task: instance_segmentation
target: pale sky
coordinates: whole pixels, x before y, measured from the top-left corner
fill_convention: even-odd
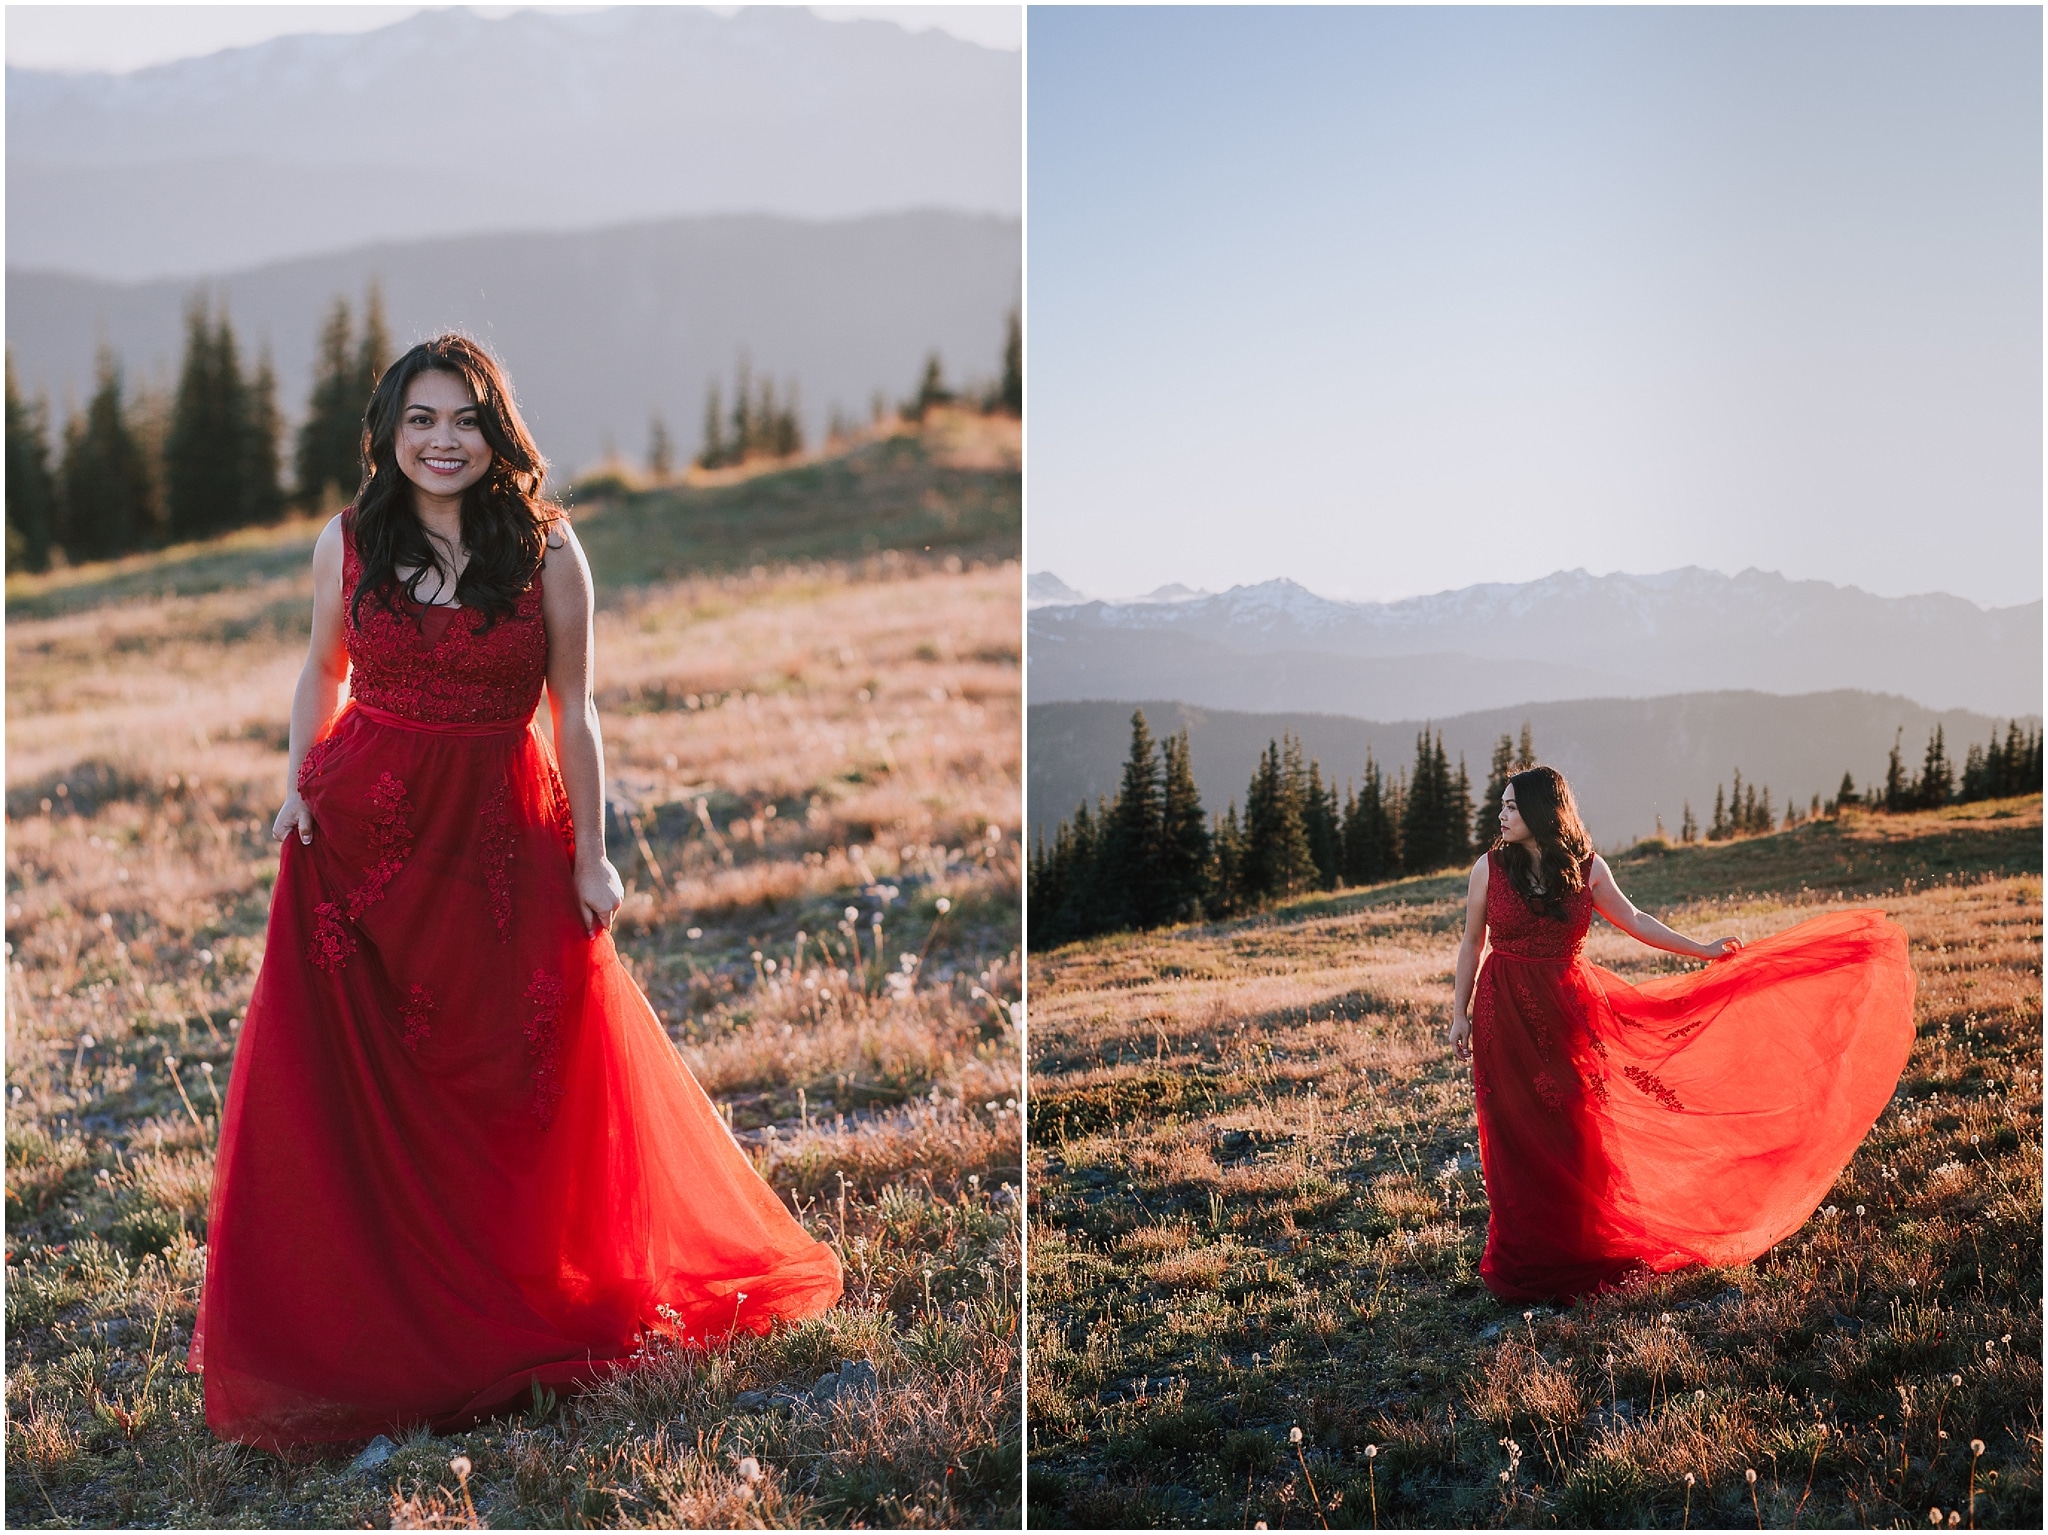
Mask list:
[[[399,21],[429,7],[410,5],[8,5],[5,9],[7,64],[53,70],[125,72],[295,33],[367,31]],[[1021,47],[1022,11],[1016,4],[810,6],[811,11],[832,21],[864,17],[894,21],[914,31],[933,27],[984,46],[1014,51]],[[522,9],[565,11],[604,7],[483,5],[470,8],[493,18]],[[738,7],[718,4],[708,8],[727,15]]]
[[[1285,575],[1332,597],[1386,598],[1585,566],[1595,572],[1757,567],[1896,595],[1940,589],[1998,605],[2042,596],[2042,18],[2037,8],[1051,9],[1030,13],[1027,562],[1093,594],[1133,594],[1173,581],[1213,589]]]

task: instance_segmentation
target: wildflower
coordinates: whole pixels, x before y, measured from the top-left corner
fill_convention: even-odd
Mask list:
[[[938,914],[944,915],[950,911],[952,903],[949,898],[939,897],[935,903]]]
[[[215,956],[212,950],[204,948],[198,951],[197,958],[202,966],[207,966],[213,964]]]
[[[752,1456],[748,1456],[741,1459],[738,1466],[739,1473],[743,1479],[751,1483],[761,1479],[762,1472],[758,1459]]]
[[[1685,1482],[1688,1488],[1690,1488],[1695,1485],[1695,1475],[1689,1471],[1685,1477]]]
[[[1367,1459],[1371,1460],[1376,1458],[1378,1451],[1376,1444],[1368,1444],[1365,1448],[1364,1452]]]
[[[1290,1434],[1290,1443],[1297,1445],[1301,1444],[1303,1440],[1302,1430],[1297,1426],[1291,1429]]]
[[[1753,1485],[1757,1479],[1757,1474],[1754,1468],[1747,1468],[1745,1474],[1745,1478],[1748,1483]]]
[[[1951,1383],[1953,1387],[1960,1387],[1963,1383],[1963,1377],[1958,1373],[1951,1376]]]
[[[472,1464],[467,1456],[458,1454],[450,1461],[450,1469],[457,1475],[459,1480],[466,1481],[472,1470]]]
[[[1703,1389],[1696,1389],[1695,1394],[1695,1399],[1697,1403],[1704,1403],[1706,1395]]]
[[[210,1077],[214,1071],[213,1065],[209,1062],[201,1062],[199,1068],[203,1075]]]
[[[1862,1204],[1858,1204],[1854,1208],[1855,1213],[1859,1218],[1864,1216],[1866,1212],[1865,1208]]]
[[[686,930],[686,937],[692,940],[698,939],[703,936],[703,930],[699,927],[692,927]]]
[[[1980,1439],[1973,1439],[1971,1442],[1971,1448],[1974,1456],[1982,1456],[1985,1452],[1985,1447],[1984,1442]]]
[[[94,1036],[89,1033],[81,1035],[80,1044],[83,1049],[89,1050],[96,1047],[97,1042]]]

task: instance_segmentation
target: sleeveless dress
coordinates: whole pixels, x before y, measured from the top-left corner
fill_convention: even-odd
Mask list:
[[[1686,1266],[1745,1264],[1800,1227],[1819,1204],[1893,1093],[1914,1039],[1914,983],[1903,930],[1875,910],[1849,910],[1812,918],[1700,969],[1633,985],[1582,957],[1593,908],[1590,890],[1566,898],[1564,921],[1546,916],[1514,890],[1498,850],[1491,852],[1485,916],[1490,946],[1474,992],[1472,1052],[1480,1151],[1491,1214],[1480,1277],[1503,1300],[1562,1300]]]
[[[545,677],[540,575],[495,626],[467,609],[386,607],[372,594],[345,620],[352,698],[305,756],[298,784],[316,824],[311,845],[285,840],[263,960],[239,1039],[219,1136],[202,1300],[187,1363],[204,1375],[208,1423],[219,1436],[267,1446],[361,1438],[422,1423],[452,1429],[546,1388],[582,1385],[631,1360],[645,1333],[701,1344],[829,1309],[841,1292],[834,1252],[810,1238],[759,1177],[622,966],[608,931],[586,936],[572,879],[573,827],[554,755],[531,725]],[[361,569],[345,518],[344,593],[352,593]]]

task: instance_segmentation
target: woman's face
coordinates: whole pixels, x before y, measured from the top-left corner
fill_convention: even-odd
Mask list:
[[[1503,840],[1512,844],[1526,843],[1532,840],[1532,835],[1517,806],[1514,786],[1510,783],[1503,792],[1499,822]]]
[[[458,374],[431,369],[417,376],[408,388],[395,439],[396,459],[399,469],[424,495],[438,499],[458,497],[485,476],[494,457],[482,434],[477,406],[468,386]]]

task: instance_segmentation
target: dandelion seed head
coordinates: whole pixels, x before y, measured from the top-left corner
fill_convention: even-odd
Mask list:
[[[1937,1506],[1930,1508],[1930,1524],[1938,1527],[1942,1521],[1942,1510]]]
[[[1377,1444],[1368,1444],[1365,1448],[1364,1452],[1367,1459],[1370,1460],[1376,1459],[1378,1452]]]
[[[1757,1474],[1754,1468],[1746,1468],[1745,1475],[1746,1482],[1753,1485],[1757,1479]]]
[[[1694,1473],[1688,1472],[1685,1477],[1685,1482],[1688,1488],[1694,1487],[1696,1479]]]
[[[1980,1456],[1985,1453],[1985,1447],[1984,1442],[1980,1439],[1974,1439],[1969,1443],[1974,1456]]]
[[[1290,1429],[1290,1443],[1297,1445],[1301,1444],[1303,1440],[1303,1434],[1300,1428],[1297,1426]]]
[[[459,1480],[466,1481],[472,1470],[472,1464],[467,1456],[458,1454],[450,1460],[450,1468],[457,1476]]]

